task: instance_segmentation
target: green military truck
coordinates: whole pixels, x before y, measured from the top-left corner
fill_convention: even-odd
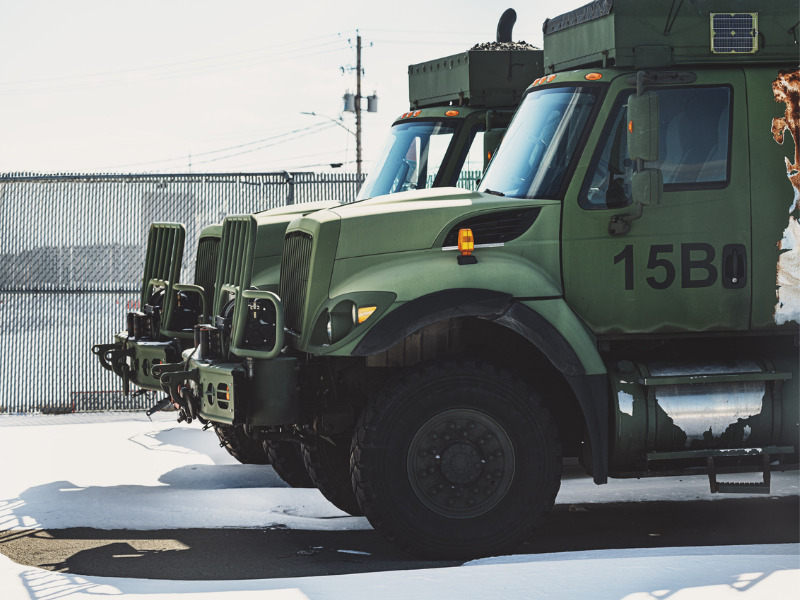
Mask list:
[[[609,478],[707,473],[711,492],[768,492],[771,469],[797,468],[800,431],[798,328],[800,321],[800,151],[800,80],[796,7],[777,1],[715,0],[646,4],[632,0],[602,0],[544,23],[544,73],[531,84],[476,192],[452,188],[398,193],[299,215],[287,226],[283,242],[264,235],[264,217],[230,217],[223,225],[212,323],[195,327],[195,347],[184,351],[182,361],[155,367],[163,387],[185,415],[203,422],[243,426],[255,439],[295,441],[312,453],[315,482],[324,495],[346,510],[363,512],[377,531],[403,549],[421,556],[459,558],[507,551],[530,536],[552,506],[560,485],[562,457],[577,457],[598,485]],[[718,480],[730,472],[753,472],[755,480],[741,485]],[[235,277],[240,262],[251,279]]]
[[[543,50],[510,41],[514,11],[506,11],[498,28],[498,41],[479,45],[470,51],[409,66],[409,111],[401,115],[391,126],[389,137],[370,174],[359,192],[358,199],[417,189],[455,185],[474,190],[491,153],[497,146],[529,82],[543,74]],[[332,200],[266,210],[243,220],[256,226],[246,248],[232,248],[224,244],[220,273],[217,272],[223,224],[206,227],[200,235],[196,256],[194,284],[179,284],[186,229],[178,223],[156,223],[151,226],[148,239],[139,311],[128,313],[125,330],[117,334],[113,344],[98,344],[92,348],[103,366],[120,376],[126,395],[133,384],[142,391],[158,392],[162,390],[156,370],[159,365],[180,362],[182,350],[194,347],[194,324],[207,322],[224,311],[227,295],[224,286],[251,287],[278,292],[284,234],[287,226],[296,216],[340,205]],[[275,470],[292,485],[311,485],[303,461],[293,456],[299,444],[276,441],[268,442],[266,455],[262,440],[251,437],[242,425],[216,422],[212,424],[222,444],[235,458],[245,463],[266,463],[268,454]],[[236,217],[224,222],[231,235],[242,218]],[[168,398],[153,409],[163,408],[173,403]],[[243,258],[246,253],[256,253],[255,261]],[[192,419],[194,415],[184,412],[184,418]]]

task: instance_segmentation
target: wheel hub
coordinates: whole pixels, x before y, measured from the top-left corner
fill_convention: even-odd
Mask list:
[[[497,505],[507,493],[514,476],[514,452],[510,438],[499,423],[484,413],[470,409],[452,409],[434,416],[422,425],[410,443],[407,463],[411,487],[421,502],[436,513],[453,518],[466,518],[483,514]]]
[[[479,478],[484,469],[485,462],[478,448],[472,442],[458,442],[448,446],[440,456],[439,467],[444,478],[452,484],[462,485],[472,483]]]

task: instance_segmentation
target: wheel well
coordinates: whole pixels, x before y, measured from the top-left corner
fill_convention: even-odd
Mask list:
[[[366,365],[369,369],[395,371],[424,362],[452,358],[475,358],[499,365],[522,377],[541,396],[557,424],[565,456],[579,456],[586,429],[583,414],[573,391],[565,378],[539,349],[517,332],[491,321],[475,317],[459,317],[442,320],[426,326],[405,338],[387,350],[366,357]]]

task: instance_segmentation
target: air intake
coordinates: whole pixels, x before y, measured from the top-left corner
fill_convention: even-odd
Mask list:
[[[443,247],[457,247],[459,229],[468,228],[472,230],[476,246],[505,243],[519,237],[532,226],[539,213],[539,208],[521,209],[510,210],[481,215],[463,220],[452,227],[444,240]]]

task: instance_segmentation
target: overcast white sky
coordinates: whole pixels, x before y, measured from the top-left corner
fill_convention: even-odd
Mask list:
[[[494,40],[499,16],[510,6],[518,12],[513,38],[541,46],[543,20],[585,4],[586,0],[495,2],[463,0],[456,3],[411,0],[391,4],[374,0],[273,2],[268,0],[232,0],[228,2],[204,0],[29,0],[0,0],[0,172],[103,172],[324,170],[319,166],[342,161],[348,170],[355,170],[355,136],[324,118],[299,114],[305,110],[336,119],[341,114],[343,93],[355,90],[355,43],[356,29],[362,34],[364,73],[362,95],[378,94],[379,113],[363,113],[363,151],[365,172],[379,150],[391,122],[408,108],[407,65],[465,51],[475,43]],[[343,124],[354,131],[354,114],[345,112]]]

